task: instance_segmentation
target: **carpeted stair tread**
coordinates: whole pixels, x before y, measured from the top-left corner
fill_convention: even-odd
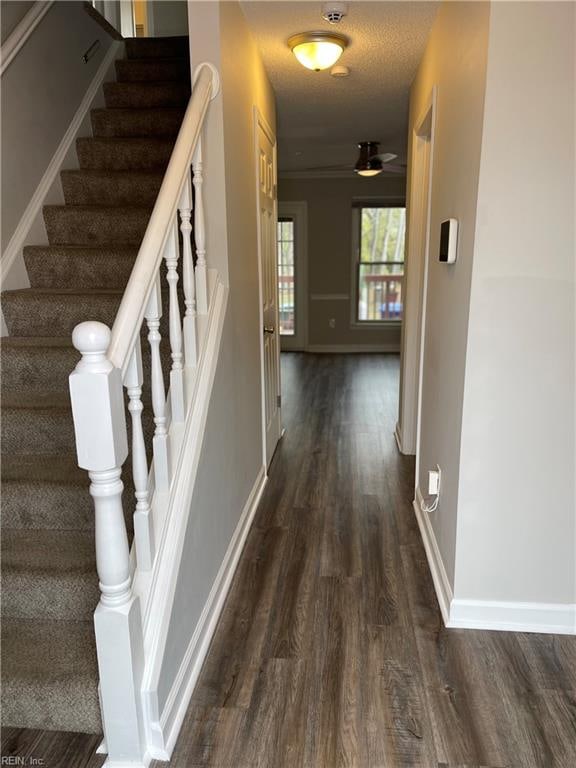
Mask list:
[[[93,621],[73,621],[19,620],[11,619],[2,621],[2,675],[3,691],[2,724],[6,726],[97,733],[102,731],[98,694],[98,676]]]
[[[189,57],[189,39],[185,36],[174,36],[170,37],[126,38],[125,43],[127,59],[133,59],[152,58],[156,59]]]
[[[24,259],[32,288],[68,288],[80,290],[85,287],[94,288],[112,289],[125,286],[138,254],[138,246],[117,246],[112,243],[100,246],[72,246],[68,245],[48,246],[27,246],[24,250]]]
[[[62,452],[68,453],[74,450],[74,431],[71,416],[70,398],[66,390],[51,392],[8,391],[3,389],[2,396],[2,421],[1,425],[2,447],[2,455],[41,454],[58,454]]]
[[[93,532],[80,531],[20,529],[3,529],[1,546],[2,556],[2,581],[3,585],[2,618],[78,619],[83,620],[91,617],[99,599],[99,593]]]
[[[73,206],[84,205],[88,206],[101,205],[104,200],[107,206],[142,206],[152,208],[157,197],[164,175],[160,172],[135,171],[87,170],[68,170],[61,173],[62,186],[66,205]]]
[[[104,83],[104,95],[106,108],[146,108],[169,107],[181,107],[186,106],[190,98],[191,91],[189,83],[177,81],[169,81],[165,82],[112,82]]]
[[[139,245],[145,233],[152,210],[151,206],[114,206],[48,205],[43,207],[43,214],[50,245],[64,244],[79,245],[83,244],[94,245],[115,243],[127,245]]]
[[[35,455],[4,456],[2,460],[2,529],[28,529],[94,531],[94,506],[89,491],[89,480],[87,472],[78,467],[76,456],[63,454],[48,456]],[[123,498],[125,517],[129,538],[132,538],[134,502],[131,467],[128,460],[123,467],[122,480],[125,487]]]
[[[111,138],[85,137],[76,139],[76,149],[80,169],[109,170],[121,171],[126,170],[158,170],[164,172],[168,164],[174,144],[174,138],[147,137],[139,138]]]
[[[117,82],[151,82],[186,81],[190,82],[190,61],[188,56],[165,58],[117,59],[115,65]]]
[[[184,107],[158,107],[156,108],[128,109],[116,108],[99,108],[91,111],[91,119],[94,137],[133,137],[137,138],[146,137],[176,137],[185,112]]]

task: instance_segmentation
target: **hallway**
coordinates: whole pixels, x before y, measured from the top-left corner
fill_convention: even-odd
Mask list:
[[[576,763],[576,642],[570,637],[444,629],[412,509],[413,461],[399,455],[393,437],[397,409],[398,359],[394,356],[341,356],[288,354],[282,360],[285,434],[271,465],[270,478],[172,758],[172,767],[255,768],[393,768],[397,766],[492,768],[572,768]]]

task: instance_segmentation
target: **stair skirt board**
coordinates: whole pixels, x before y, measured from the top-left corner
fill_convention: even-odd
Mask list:
[[[150,723],[151,737],[148,747],[152,758],[160,760],[169,760],[175,745],[194,689],[216,628],[255,515],[267,481],[265,467],[262,466],[257,476],[214,582],[168,696],[161,717]],[[158,711],[156,695],[150,697],[150,711]]]
[[[413,505],[423,542],[439,605],[446,628],[451,628],[576,635],[576,605],[572,604],[482,600],[455,598],[444,565],[434,532],[428,514],[422,511],[423,497],[421,491],[417,488]]]

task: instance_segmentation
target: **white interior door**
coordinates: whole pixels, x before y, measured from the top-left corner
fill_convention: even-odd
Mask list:
[[[258,189],[258,224],[260,281],[262,353],[263,421],[265,464],[269,465],[281,434],[279,335],[277,267],[277,236],[275,139],[269,128],[265,125],[261,116],[257,114],[257,167]]]

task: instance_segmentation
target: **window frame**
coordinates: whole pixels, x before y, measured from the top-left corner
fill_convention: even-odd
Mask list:
[[[359,320],[359,310],[360,286],[360,266],[369,262],[360,262],[361,232],[361,212],[363,208],[402,208],[406,209],[406,201],[401,197],[388,200],[365,200],[353,201],[351,213],[352,218],[351,283],[353,290],[350,304],[351,318],[351,327],[356,330],[367,329],[375,329],[393,326],[400,326],[404,318],[385,318],[381,320]],[[403,276],[405,279],[406,255],[406,250],[404,250],[404,269]]]
[[[293,332],[290,334],[282,334],[280,331],[280,320],[278,324],[278,333],[281,341],[285,339],[291,340],[298,336],[299,329],[296,308],[297,278],[298,280],[297,269],[296,247],[297,243],[297,224],[296,217],[292,215],[282,214],[279,213],[277,217],[277,226],[281,223],[292,223],[292,241],[284,241],[292,243],[293,271]],[[278,245],[281,241],[277,236],[277,280],[278,310],[278,317],[280,317],[280,292],[279,288],[280,280],[280,266],[278,258]]]

